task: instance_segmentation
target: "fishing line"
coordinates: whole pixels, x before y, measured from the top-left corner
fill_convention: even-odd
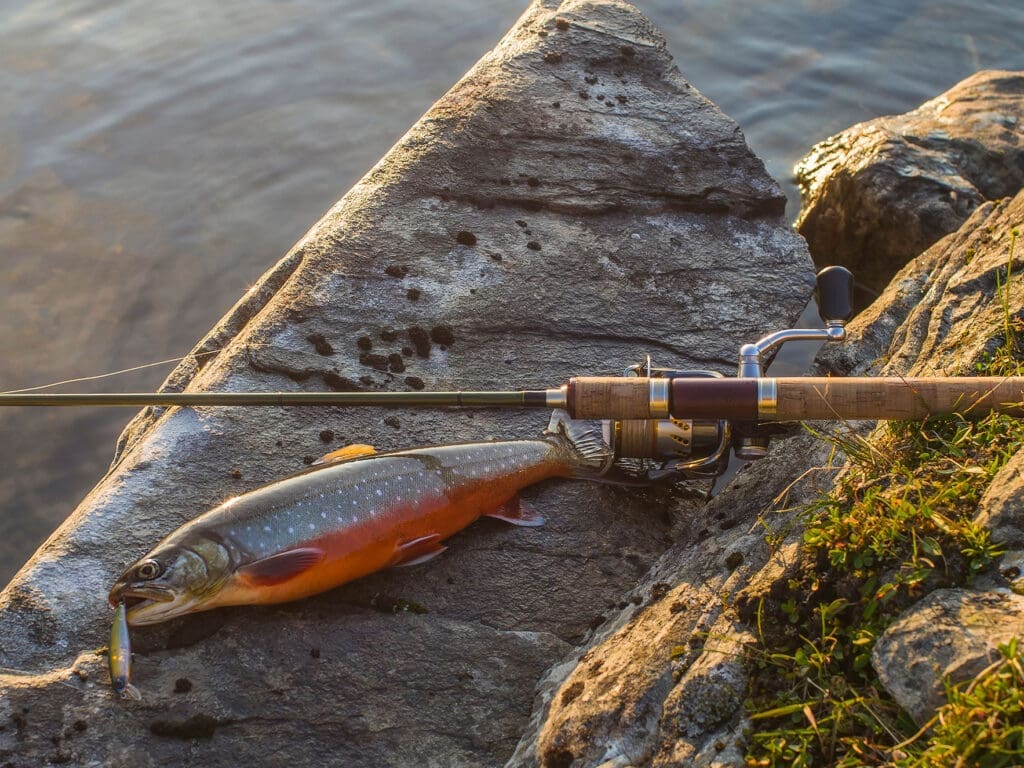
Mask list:
[[[159,366],[180,362],[191,357],[197,358],[217,354],[222,350],[211,350],[206,352],[190,353],[182,356],[145,364],[101,374],[63,380],[31,387],[0,392],[0,394],[19,394],[37,391],[67,384],[71,384],[102,379]]]

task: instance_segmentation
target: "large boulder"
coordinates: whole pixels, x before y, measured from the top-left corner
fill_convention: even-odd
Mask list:
[[[169,390],[470,389],[554,386],[576,373],[615,372],[650,351],[665,365],[731,370],[738,345],[765,328],[794,320],[808,297],[812,276],[805,245],[782,221],[784,195],[746,145],[739,128],[679,75],[659,33],[633,7],[617,0],[541,0],[233,309],[165,383]],[[496,765],[509,758],[528,723],[535,683],[552,663],[565,659],[671,544],[671,535],[686,536],[699,505],[681,495],[555,482],[527,492],[549,524],[529,531],[484,521],[456,537],[445,555],[420,569],[381,573],[299,604],[214,611],[133,632],[141,703],[115,701],[106,683],[103,652],[111,618],[104,596],[119,572],[171,530],[225,498],[287,474],[342,442],[370,442],[382,449],[464,440],[533,436],[546,420],[535,414],[293,408],[289,409],[151,409],[140,414],[123,434],[112,470],[0,594],[1,759],[15,765],[320,764],[325,754],[344,765]]]
[[[855,125],[815,146],[795,168],[804,203],[796,227],[807,240],[816,264],[844,264],[854,270],[860,283],[880,292],[897,270],[942,237],[958,229],[981,202],[1013,195],[1024,186],[1024,72],[984,71],[973,75],[907,114],[882,117]]]

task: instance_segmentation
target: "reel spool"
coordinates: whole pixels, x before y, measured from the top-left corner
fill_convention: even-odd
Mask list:
[[[724,420],[678,419],[670,417],[656,420],[609,420],[602,422],[605,441],[613,448],[616,460],[637,465],[637,469],[651,480],[662,479],[669,475],[680,474],[685,478],[712,478],[720,474],[728,463],[728,454],[732,439],[729,422]],[[722,378],[720,373],[704,370],[682,370],[653,368],[649,355],[644,362],[625,369],[624,377],[642,376],[651,378],[708,377]]]

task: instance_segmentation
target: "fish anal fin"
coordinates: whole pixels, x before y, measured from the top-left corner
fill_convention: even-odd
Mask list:
[[[416,538],[398,545],[392,566],[397,567],[404,567],[416,565],[429,561],[447,549],[441,542],[441,536],[435,533]]]
[[[373,446],[366,444],[352,444],[327,453],[315,462],[315,464],[330,464],[343,462],[376,454],[377,450]]]
[[[314,547],[300,547],[257,560],[238,569],[238,574],[251,584],[258,586],[271,586],[283,583],[308,570],[320,562],[323,558],[325,553],[322,549]]]
[[[493,511],[485,513],[484,516],[498,519],[517,526],[533,527],[542,526],[545,522],[542,516],[531,506],[516,496]]]

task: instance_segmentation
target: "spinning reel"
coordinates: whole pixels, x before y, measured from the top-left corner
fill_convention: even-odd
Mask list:
[[[730,448],[741,460],[755,460],[766,456],[772,434],[779,434],[780,425],[705,419],[679,419],[671,417],[657,420],[607,420],[602,422],[605,441],[613,447],[617,463],[653,482],[668,479],[710,479],[721,475],[728,467]],[[840,342],[846,338],[845,324],[853,314],[852,299],[853,275],[843,267],[833,266],[818,272],[815,292],[820,316],[826,327],[818,329],[786,329],[767,335],[753,344],[745,344],[740,348],[737,378],[762,379],[765,375],[766,362],[788,341]],[[708,370],[681,370],[654,367],[648,355],[644,362],[625,368],[624,377],[643,377],[655,380],[685,378],[726,378],[720,373]]]

